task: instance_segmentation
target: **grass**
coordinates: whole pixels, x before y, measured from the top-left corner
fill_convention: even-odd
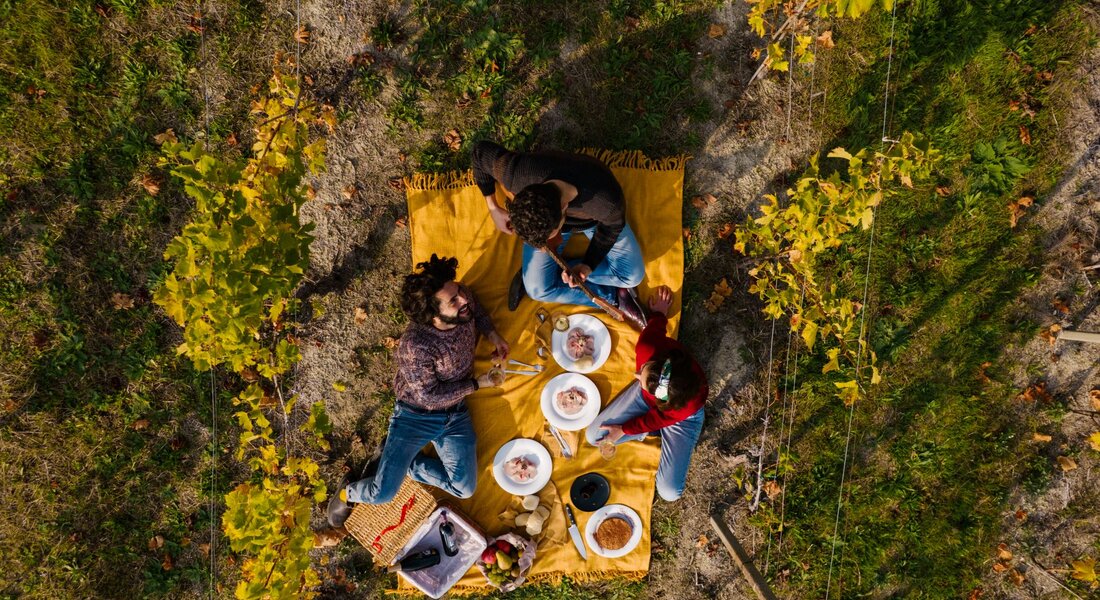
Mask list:
[[[0,2],[0,17],[6,25],[0,36],[0,169],[0,222],[0,388],[0,454],[5,485],[0,492],[0,595],[7,597],[183,597],[203,595],[210,575],[205,547],[212,517],[207,508],[212,493],[218,503],[233,481],[225,459],[215,483],[210,480],[210,452],[222,452],[227,438],[221,435],[215,448],[210,440],[210,374],[196,372],[174,353],[178,335],[151,302],[150,291],[164,274],[163,249],[186,215],[177,190],[156,169],[157,150],[152,137],[169,127],[192,135],[200,127],[201,97],[192,86],[191,70],[198,60],[200,37],[178,18],[177,7],[144,0]],[[219,559],[220,581],[232,582],[235,570]],[[216,120],[211,126],[213,140],[227,125]],[[247,107],[229,104],[225,110],[241,115]],[[219,381],[216,388],[224,391],[233,382]]]
[[[150,304],[149,293],[163,275],[162,249],[186,217],[176,189],[158,173],[152,136],[168,127],[193,134],[201,129],[203,108],[196,78],[200,39],[171,4],[152,0],[0,1],[0,100],[0,343],[0,479],[0,595],[35,597],[195,597],[206,592],[207,501],[223,496],[235,474],[223,459],[211,493],[210,451],[224,451],[209,438],[209,377],[175,357],[175,329]],[[793,597],[819,597],[827,584],[847,595],[961,597],[972,589],[994,547],[1006,492],[1021,480],[1027,490],[1044,490],[1054,467],[1023,438],[1037,419],[1056,419],[1064,408],[1055,402],[1030,415],[1016,409],[999,349],[1035,335],[1038,326],[1021,317],[1014,300],[1036,280],[1042,258],[1036,230],[1008,227],[1006,204],[1023,193],[1042,199],[1069,158],[1060,154],[1054,123],[1072,86],[1070,71],[1093,37],[1075,4],[1001,0],[923,0],[900,7],[888,132],[923,131],[948,155],[937,181],[882,209],[873,260],[871,342],[885,363],[885,382],[872,402],[857,408],[852,469],[832,581],[828,568],[847,414],[820,371],[821,357],[802,356],[783,547],[770,550],[768,574]],[[406,16],[376,15],[369,29],[370,59],[356,64],[348,98],[336,98],[341,116],[360,108],[355,99],[381,104],[393,141],[409,157],[408,168],[436,171],[467,167],[471,144],[487,137],[519,150],[537,146],[639,148],[657,156],[692,151],[702,145],[694,129],[715,111],[690,78],[714,65],[692,45],[702,36],[715,0],[501,1],[415,0]],[[821,128],[837,132],[828,145],[854,148],[879,144],[890,19],[876,15],[834,26],[839,49],[819,56],[818,85],[830,93],[815,106]],[[229,134],[241,137],[250,86],[266,79],[268,56],[252,50],[280,46],[262,32],[290,25],[258,0],[237,0],[210,16],[205,39],[227,96],[210,125],[210,139],[229,152]],[[647,594],[642,582],[524,587],[510,595],[526,598],[636,598]],[[867,246],[859,239],[835,258],[845,286],[858,291]],[[657,514],[654,538],[670,545],[679,534],[678,512]],[[359,369],[378,364],[385,348],[358,348]],[[690,265],[701,263],[707,251],[700,230],[688,246]],[[230,586],[235,568],[221,551],[217,579]],[[753,522],[777,528],[779,515],[766,508]],[[223,406],[236,382],[217,380]],[[395,303],[386,312],[394,327],[405,323]],[[140,186],[147,174],[160,183],[159,195]],[[456,149],[441,138],[451,128],[461,135]],[[341,562],[365,580],[370,567]],[[385,411],[374,414],[370,427],[382,427]],[[990,383],[975,376],[987,361]],[[1020,142],[1020,126],[1028,128],[1031,145]],[[539,127],[552,115],[556,134]]]
[[[471,145],[480,139],[492,139],[514,149],[528,149],[538,142],[558,147],[638,148],[660,155],[690,151],[701,143],[683,124],[703,122],[714,110],[692,85],[690,75],[699,61],[692,45],[704,29],[714,1],[614,1],[607,3],[570,2],[559,4],[515,1],[494,3],[449,1],[439,2],[414,1],[409,24],[401,24],[390,15],[378,16],[370,34],[377,56],[373,65],[360,67],[364,99],[378,98],[382,80],[387,81],[395,92],[383,101],[392,137],[411,156],[410,169],[436,172],[468,168]],[[551,139],[537,128],[545,112],[562,102],[564,117],[576,123],[564,139]],[[450,128],[461,134],[461,145],[449,149],[439,139]],[[562,58],[562,46],[569,40],[582,44],[574,56]],[[407,58],[412,60],[412,68],[398,66]],[[600,118],[593,118],[593,107],[599,107]]]
[[[1012,230],[1006,205],[1024,194],[1039,198],[1055,184],[1067,159],[1058,148],[1055,123],[1064,106],[1077,60],[1095,39],[1074,3],[927,1],[899,8],[888,135],[906,130],[925,133],[947,155],[936,181],[881,208],[871,269],[869,332],[874,350],[889,361],[884,371],[885,382],[870,401],[856,407],[839,542],[833,553],[833,534],[848,412],[834,397],[831,382],[820,373],[821,357],[804,355],[798,363],[799,385],[793,449],[797,459],[786,493],[784,546],[771,555],[771,572],[798,597],[814,597],[829,587],[840,596],[942,598],[966,596],[978,583],[995,546],[1008,493],[1021,481],[1029,489],[1042,489],[1055,467],[1028,442],[1035,418],[1017,407],[1000,358],[1003,347],[1032,338],[1039,328],[1022,317],[1015,298],[1037,280],[1043,260],[1039,231],[1024,224]],[[825,76],[830,99],[824,106],[821,122],[839,124],[837,137],[826,146],[879,146],[890,18],[873,16],[861,22],[836,24],[835,31],[867,64],[851,77],[856,58],[833,57]],[[835,256],[837,272],[849,273],[841,283],[857,295],[868,249],[864,238]],[[779,514],[761,520],[778,539]],[[1038,112],[1032,119],[1009,103],[1026,103]],[[989,383],[978,376],[985,362],[992,363]],[[1020,127],[1028,128],[1030,146],[1020,142]]]

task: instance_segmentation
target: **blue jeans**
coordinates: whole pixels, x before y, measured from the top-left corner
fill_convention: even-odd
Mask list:
[[[641,283],[645,274],[645,266],[638,242],[629,225],[626,225],[605,258],[589,275],[586,281],[592,292],[608,301],[613,305],[617,305],[617,288],[634,288]],[[579,287],[572,288],[561,280],[561,269],[549,254],[537,250],[529,245],[523,244],[522,269],[524,286],[529,296],[536,301],[595,306]],[[563,242],[556,250],[559,256],[573,234],[582,233],[591,239],[595,231],[594,226],[583,231],[562,232]],[[582,261],[570,261],[571,266]]]
[[[688,418],[658,430],[662,444],[656,479],[656,488],[659,496],[666,501],[677,501],[682,495],[691,458],[702,429],[705,410],[701,408]],[[620,424],[649,411],[650,407],[642,397],[640,385],[636,380],[618,395],[615,400],[604,409],[586,430],[586,440],[595,447],[608,433],[600,428],[601,423]],[[622,435],[615,445],[631,441],[643,440],[647,434]]]
[[[346,488],[348,501],[375,504],[386,503],[393,499],[407,474],[416,481],[439,488],[459,498],[470,498],[476,487],[477,473],[476,440],[469,412],[464,405],[453,413],[428,413],[397,403],[390,421],[387,440],[375,475],[349,484]],[[430,457],[420,452],[429,442],[433,444],[439,457]]]

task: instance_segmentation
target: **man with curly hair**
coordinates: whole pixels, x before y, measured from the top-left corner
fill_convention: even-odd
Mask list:
[[[355,482],[342,484],[329,505],[328,518],[333,527],[341,527],[350,514],[349,502],[386,503],[395,496],[406,474],[419,482],[437,487],[459,498],[469,498],[475,490],[477,464],[474,433],[465,400],[466,396],[479,389],[497,386],[487,372],[473,377],[474,352],[479,334],[486,336],[496,347],[496,354],[502,361],[508,359],[509,345],[496,331],[489,316],[469,289],[455,280],[458,259],[432,255],[431,260],[417,264],[417,271],[405,277],[400,305],[410,321],[396,349],[397,370],[393,386],[396,403],[375,473]],[[439,458],[426,456],[420,452],[430,442],[435,448]]]
[[[511,152],[495,143],[483,141],[474,146],[472,157],[474,179],[485,198],[491,219],[502,233],[519,236],[524,242],[522,268],[513,280],[509,295],[509,308],[514,310],[525,292],[537,301],[595,305],[576,285],[584,281],[593,293],[620,308],[635,326],[644,327],[645,317],[634,290],[644,277],[644,264],[638,242],[626,221],[623,191],[611,171],[597,159],[582,155],[552,152],[530,153]],[[545,249],[560,253],[571,236],[579,232],[590,239],[585,255],[564,272]],[[496,183],[515,195],[505,208],[496,199]]]

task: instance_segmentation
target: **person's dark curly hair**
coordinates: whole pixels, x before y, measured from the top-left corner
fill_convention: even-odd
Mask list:
[[[433,254],[429,261],[418,263],[415,272],[406,276],[402,287],[401,308],[410,321],[426,325],[432,324],[434,317],[440,314],[440,301],[434,296],[447,283],[455,280],[458,262],[457,258],[442,258]]]
[[[693,361],[688,353],[678,348],[673,348],[658,354],[645,364],[650,365],[643,384],[645,388],[650,394],[654,394],[658,385],[663,364],[667,360],[671,361],[671,368],[668,399],[664,402],[659,402],[658,407],[666,409],[677,409],[682,407],[699,391],[702,382],[693,370]]]
[[[534,247],[540,247],[545,244],[550,236],[559,225],[562,219],[561,192],[555,185],[547,183],[528,185],[518,192],[508,206],[510,221],[517,235],[525,242]]]

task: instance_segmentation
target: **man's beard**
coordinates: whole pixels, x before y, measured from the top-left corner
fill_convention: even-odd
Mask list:
[[[454,316],[445,316],[441,314],[437,315],[437,318],[442,322],[449,325],[459,325],[469,323],[473,318],[472,310],[464,307],[467,312],[464,317],[461,312]]]

